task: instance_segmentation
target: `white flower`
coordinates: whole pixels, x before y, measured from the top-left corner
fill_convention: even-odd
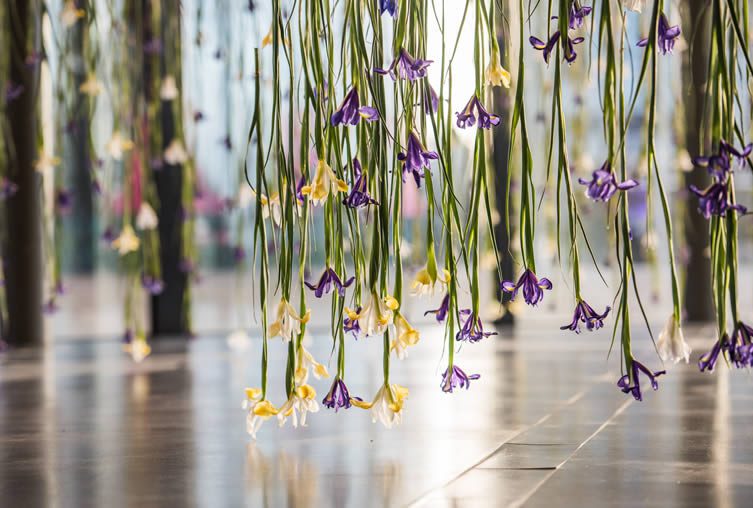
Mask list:
[[[300,426],[306,426],[306,419],[307,413],[314,413],[319,411],[319,407],[316,398],[316,392],[314,388],[307,384],[303,384],[295,389],[289,399],[281,406],[277,415],[280,426],[283,426],[287,419],[292,416],[293,423],[293,427],[297,427],[299,423],[299,412],[300,414]]]
[[[133,360],[137,363],[139,363],[145,359],[151,352],[151,348],[148,344],[145,337],[141,334],[138,334],[132,339],[130,343],[123,345],[123,350],[127,353],[131,355]]]
[[[270,338],[280,336],[284,341],[288,342],[300,333],[300,327],[301,323],[307,323],[310,318],[310,309],[302,318],[298,315],[293,307],[284,298],[279,301],[276,313],[276,320],[268,326],[268,334]]]
[[[110,140],[106,145],[106,149],[111,157],[117,161],[121,161],[125,152],[130,150],[134,147],[134,143],[130,140],[122,136],[119,132],[115,132]]]
[[[139,208],[136,219],[136,227],[141,230],[154,230],[158,225],[158,218],[153,208],[146,202],[142,202]]]
[[[319,160],[317,166],[312,182],[308,185],[302,186],[301,193],[307,195],[314,205],[320,205],[324,203],[330,194],[335,194],[338,192],[348,192],[348,187],[346,182],[338,178],[330,166],[323,160]]]
[[[246,398],[243,402],[242,407],[248,411],[246,422],[247,431],[253,439],[256,439],[256,434],[264,421],[273,416],[278,414],[278,411],[270,401],[266,400],[261,400],[262,392],[259,388],[245,388]]]
[[[80,85],[79,90],[82,93],[91,97],[98,95],[102,90],[102,86],[94,74],[90,74],[84,82]]]
[[[244,351],[248,349],[250,345],[250,338],[246,332],[246,331],[242,329],[238,329],[229,334],[226,340],[229,348],[234,351]]]
[[[396,312],[394,319],[394,327],[395,337],[391,344],[391,349],[395,351],[399,359],[404,359],[407,355],[407,348],[416,345],[420,338],[420,333],[410,325],[400,312]]]
[[[179,139],[173,139],[164,151],[163,156],[165,162],[170,165],[179,165],[185,163],[188,159],[188,155],[182,143]]]
[[[263,194],[261,195],[262,215],[263,219],[267,219],[271,216],[274,223],[279,226],[281,223],[281,207],[279,194],[275,192],[269,198]]]
[[[314,359],[313,355],[309,352],[301,345],[297,353],[297,358],[296,362],[297,366],[295,374],[295,381],[298,386],[303,385],[307,382],[309,371],[311,371],[316,379],[328,378],[329,374],[327,368],[323,364],[319,363]]]
[[[161,84],[160,91],[160,96],[161,100],[168,101],[174,100],[178,97],[179,93],[176,83],[175,78],[171,75],[166,75]]]
[[[692,350],[690,346],[685,342],[679,320],[675,319],[674,313],[669,318],[664,328],[660,334],[657,343],[658,352],[663,361],[671,361],[676,364],[683,359],[688,363],[690,354]]]
[[[382,299],[372,293],[371,298],[363,307],[360,312],[357,313],[349,309],[346,310],[351,321],[358,321],[361,334],[364,337],[382,334],[393,321],[393,311],[399,307],[399,303],[394,297],[388,296]]]
[[[65,4],[60,14],[60,18],[61,22],[64,27],[68,28],[74,25],[77,21],[85,16],[85,10],[77,8],[76,3],[72,0],[68,0]]]
[[[433,295],[434,293],[436,282],[439,281],[445,287],[450,281],[450,273],[446,270],[442,270],[441,275],[437,273],[433,279],[427,267],[423,267],[416,275],[411,286],[411,295],[416,296]]]
[[[60,162],[60,158],[52,155],[50,155],[43,150],[39,159],[35,163],[35,168],[38,172],[43,173],[53,170]]]
[[[624,7],[629,10],[640,13],[645,5],[646,0],[622,0]]]
[[[388,385],[384,383],[377,393],[373,401],[369,403],[352,398],[350,402],[357,407],[364,409],[370,409],[372,413],[372,422],[379,420],[385,427],[390,428],[394,425],[400,424],[402,420],[402,409],[405,401],[409,393],[407,388],[396,384]]]
[[[121,256],[137,251],[140,245],[140,241],[134,230],[130,224],[126,224],[118,237],[111,242],[111,247],[117,250]]]

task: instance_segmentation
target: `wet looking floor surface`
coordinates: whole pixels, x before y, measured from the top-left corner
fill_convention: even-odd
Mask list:
[[[466,372],[482,374],[469,389],[446,395],[439,387],[443,368],[441,329],[427,329],[404,362],[393,361],[391,381],[409,387],[402,425],[389,431],[372,422],[368,412],[354,407],[336,414],[325,408],[310,416],[307,428],[278,427],[274,420],[266,421],[255,442],[246,434],[243,387],[258,385],[259,342],[253,340],[246,351],[230,350],[223,336],[154,343],[154,354],[141,364],[133,364],[113,340],[79,340],[35,350],[13,350],[0,358],[0,498],[3,506],[26,507],[59,506],[140,506],[275,507],[490,506],[669,507],[750,506],[753,498],[753,380],[746,372],[731,372],[722,363],[714,374],[700,374],[694,365],[669,366],[657,393],[645,386],[645,401],[637,403],[614,386],[619,376],[618,357],[607,358],[609,334],[563,334],[523,327],[462,348],[455,360]],[[347,383],[351,394],[371,399],[381,383],[381,340],[348,341]],[[270,399],[278,405],[283,402],[284,345],[271,343]],[[331,338],[314,334],[307,348],[322,362],[330,359]],[[687,330],[695,358],[713,342],[713,335]],[[658,369],[660,363],[648,345],[639,351],[642,361]],[[321,401],[332,380],[312,381]]]

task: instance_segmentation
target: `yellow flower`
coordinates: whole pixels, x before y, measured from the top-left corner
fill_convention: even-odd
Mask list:
[[[135,362],[139,363],[145,359],[151,352],[151,348],[148,344],[143,334],[137,334],[131,341],[130,343],[123,345],[123,349],[126,353],[130,354]]]
[[[84,82],[80,85],[79,90],[82,93],[91,97],[98,95],[102,91],[102,87],[101,83],[97,80],[96,75],[90,74]]]
[[[270,27],[268,33],[263,37],[262,42],[261,48],[265,48],[267,46],[272,44],[273,38],[273,25],[270,25]]]
[[[281,207],[279,194],[275,192],[268,197],[262,194],[261,197],[262,217],[265,219],[272,217],[273,223],[279,226],[281,223]]]
[[[319,160],[313,180],[311,184],[303,186],[301,191],[303,195],[308,195],[314,205],[323,204],[326,200],[330,193],[334,194],[338,192],[347,192],[348,187],[345,181],[338,179],[331,167],[323,160]]]
[[[256,439],[256,433],[259,429],[264,421],[278,414],[279,410],[268,400],[261,400],[262,394],[261,389],[255,388],[245,388],[246,399],[243,402],[242,407],[248,410],[246,423],[247,425],[247,431],[253,439]]]
[[[408,323],[408,321],[398,312],[394,317],[395,337],[391,344],[391,349],[395,351],[399,359],[404,359],[407,355],[407,347],[416,345],[419,341],[420,337],[420,333]]]
[[[39,159],[35,163],[35,168],[38,172],[43,173],[54,169],[54,167],[60,164],[60,158],[58,157],[47,154],[44,150]]]
[[[394,425],[401,423],[402,417],[402,411],[405,399],[407,398],[409,393],[407,388],[396,384],[387,385],[383,384],[375,396],[373,401],[369,403],[352,398],[350,400],[351,404],[363,409],[370,409],[372,412],[372,418],[373,422],[380,421],[385,427],[390,428]]]
[[[293,422],[293,427],[297,427],[299,423],[299,412],[300,414],[300,426],[306,426],[306,419],[307,413],[314,413],[319,411],[319,407],[316,398],[316,392],[314,388],[307,384],[302,384],[295,389],[290,397],[283,406],[281,406],[277,415],[281,427],[286,422],[287,418],[292,416]]]
[[[60,17],[62,25],[67,28],[73,26],[77,21],[85,16],[86,12],[82,9],[77,8],[76,3],[72,0],[68,0],[65,4],[61,12]]]
[[[281,337],[284,341],[289,341],[300,333],[300,325],[307,323],[310,318],[310,310],[302,317],[298,316],[294,308],[283,298],[279,302],[276,313],[276,320],[268,326],[268,335],[271,337]]]
[[[439,281],[445,286],[449,283],[451,278],[450,273],[446,269],[442,270],[442,273],[437,275],[436,279],[432,279],[427,266],[418,271],[411,285],[411,292],[412,296],[434,295],[434,293],[436,282]]]
[[[298,366],[295,373],[295,378],[296,384],[301,385],[305,384],[308,377],[309,369],[311,369],[315,378],[320,379],[330,377],[327,368],[323,364],[319,363],[314,359],[313,355],[309,352],[301,345],[297,353],[297,364]]]
[[[134,230],[130,224],[126,224],[118,237],[111,242],[111,248],[118,250],[119,254],[123,256],[131,252],[137,251],[140,245],[140,241]]]
[[[487,83],[493,86],[503,86],[506,88],[510,88],[511,76],[509,72],[501,66],[499,51],[497,48],[493,48],[491,54],[490,62],[486,70],[486,77]]]
[[[123,159],[124,152],[131,150],[134,146],[134,143],[130,140],[122,136],[119,132],[115,132],[110,140],[106,145],[106,149],[111,157],[115,160],[119,161]]]
[[[175,78],[171,75],[166,75],[163,80],[160,87],[160,99],[165,101],[169,101],[173,100],[177,98],[179,94]]]

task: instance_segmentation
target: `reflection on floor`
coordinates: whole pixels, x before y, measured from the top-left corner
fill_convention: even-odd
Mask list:
[[[245,434],[244,414],[240,407],[243,387],[258,385],[258,341],[246,352],[230,351],[224,339],[205,336],[186,343],[169,341],[155,344],[155,354],[141,365],[131,364],[114,342],[76,340],[39,351],[13,351],[0,358],[0,498],[18,506],[211,506],[315,507],[336,506],[491,506],[668,507],[749,506],[753,495],[753,396],[750,376],[720,366],[715,375],[700,374],[693,365],[672,367],[656,392],[647,391],[644,403],[637,403],[616,388],[618,357],[606,358],[609,333],[575,335],[522,328],[462,349],[456,359],[467,372],[482,374],[469,390],[449,395],[440,392],[442,335],[439,329],[427,330],[406,361],[392,366],[391,379],[411,389],[402,426],[388,431],[372,423],[368,413],[356,408],[335,414],[324,409],[310,417],[309,427],[296,430],[267,421],[255,443]],[[347,381],[352,394],[371,398],[381,382],[380,340],[350,342]],[[319,336],[308,345],[317,358],[328,358],[331,339]],[[694,332],[694,359],[711,344],[714,334]],[[659,368],[647,336],[637,354],[645,363]],[[282,402],[281,372],[271,372],[272,401]],[[283,363],[285,346],[275,342],[270,348],[274,365]],[[330,382],[316,383],[320,400]]]

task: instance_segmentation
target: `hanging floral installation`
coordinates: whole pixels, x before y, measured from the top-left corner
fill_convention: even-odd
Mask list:
[[[256,200],[253,257],[257,266],[262,345],[260,387],[246,389],[247,429],[253,437],[267,418],[304,426],[308,415],[324,406],[335,411],[361,408],[388,427],[400,423],[410,391],[390,375],[393,362],[404,358],[420,338],[420,331],[409,323],[403,310],[406,299],[441,293],[441,306],[425,311],[444,326],[446,366],[437,385],[447,394],[481,381],[471,366],[459,362],[459,345],[476,343],[496,334],[481,323],[480,252],[495,242],[493,185],[504,185],[519,196],[503,204],[508,235],[517,234],[520,249],[512,252],[493,251],[501,291],[536,308],[555,290],[570,291],[574,317],[560,328],[578,333],[608,327],[622,360],[622,375],[615,383],[620,390],[642,401],[646,381],[655,391],[665,370],[654,370],[655,359],[635,356],[631,347],[633,314],[644,321],[653,340],[635,271],[635,250],[629,201],[636,188],[643,186],[649,207],[657,192],[668,252],[667,284],[671,287],[673,309],[654,346],[664,362],[688,361],[690,350],[683,337],[679,279],[677,275],[670,204],[657,151],[657,99],[662,67],[681,38],[678,15],[665,2],[605,1],[586,6],[578,0],[551,0],[537,4],[471,0],[450,5],[442,1],[300,1],[293,3],[272,0],[272,24],[255,53],[255,101],[248,139],[249,154],[245,174]],[[753,328],[740,321],[737,305],[738,217],[746,212],[735,197],[734,172],[750,165],[751,147],[744,141],[746,109],[738,104],[753,73],[748,51],[748,4],[742,0],[712,0],[713,25],[708,112],[713,152],[693,162],[707,168],[714,182],[706,189],[691,188],[700,212],[711,222],[711,254],[719,340],[699,362],[700,370],[712,370],[721,354],[736,367],[753,365]],[[570,151],[581,152],[569,138],[574,128],[568,121],[566,76],[582,65],[597,68],[604,160],[575,178]],[[404,283],[401,251],[404,195],[417,189],[427,200],[424,266],[409,284]],[[312,298],[331,301],[331,333],[336,359],[331,386],[318,395],[308,376],[327,377],[329,371],[304,348],[303,341],[310,318]],[[586,233],[581,208],[602,214],[611,234],[618,281],[612,302],[593,302],[588,295],[595,282],[606,283]],[[547,139],[531,137],[526,87],[537,85],[526,75],[528,56],[540,50],[552,87]],[[555,288],[548,275],[537,270],[536,225],[543,197],[554,196],[556,256],[568,288]],[[375,348],[371,336],[382,339],[383,374],[371,394],[352,393],[347,386],[347,347]],[[474,90],[465,103],[453,103],[453,73],[461,34],[472,33]],[[288,350],[284,376],[287,400],[268,399],[269,352],[278,338]],[[491,131],[510,126],[509,177],[501,183],[491,161]],[[321,275],[308,275],[314,231],[323,234],[325,261]],[[456,167],[457,131],[473,132],[472,160],[464,167]],[[504,87],[513,104],[509,125],[492,106],[492,87]],[[517,280],[502,280],[501,260],[512,255],[521,266]],[[629,146],[640,146],[643,171],[638,175],[627,160]],[[583,284],[581,265],[587,259],[601,279]],[[500,21],[517,33],[517,41],[497,39]],[[456,16],[463,9],[457,33],[448,33],[446,15]],[[531,18],[546,15],[545,32],[532,33]],[[443,43],[428,45],[428,33],[436,25]],[[271,82],[271,100],[261,101],[262,80]],[[539,167],[546,167],[545,185],[537,187]],[[293,125],[300,129],[300,146],[295,150]],[[731,334],[725,322],[729,304],[733,320]],[[517,52],[517,66],[500,57]],[[430,85],[429,70],[438,70],[439,80]],[[462,305],[459,293],[470,293],[470,305]],[[637,40],[631,37],[637,27],[645,35]],[[633,74],[632,58],[640,63]]]

